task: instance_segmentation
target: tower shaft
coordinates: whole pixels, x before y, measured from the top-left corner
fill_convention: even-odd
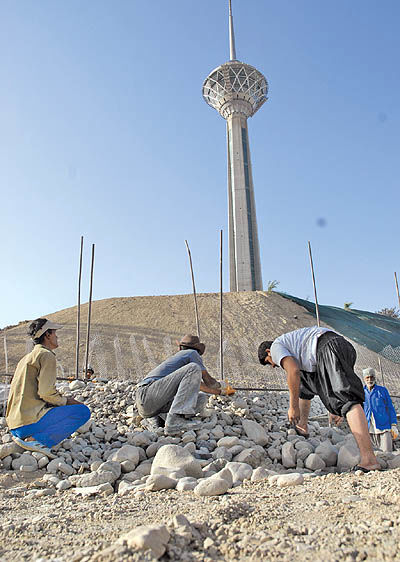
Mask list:
[[[233,112],[227,118],[228,181],[229,229],[230,283],[230,291],[247,291],[262,290],[262,283],[261,266],[255,205],[249,142],[248,138],[247,117],[243,113]]]

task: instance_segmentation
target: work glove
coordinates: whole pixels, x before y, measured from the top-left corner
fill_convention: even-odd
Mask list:
[[[398,438],[399,434],[399,432],[395,423],[391,427],[391,431],[392,439],[395,440]]]
[[[226,396],[230,396],[236,393],[235,389],[230,385],[228,381],[222,381],[220,382],[221,388],[221,395]]]

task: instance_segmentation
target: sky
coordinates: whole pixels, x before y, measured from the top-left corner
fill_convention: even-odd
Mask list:
[[[219,230],[224,230],[224,291],[228,290],[226,127],[224,120],[202,99],[202,84],[209,72],[229,59],[227,0],[90,0],[84,1],[2,0],[0,4],[0,211],[2,231],[0,291],[1,299],[0,328],[76,305],[80,236],[84,236],[82,303],[88,300],[91,243],[96,243],[93,300],[112,297],[190,293],[191,281],[184,241],[189,241],[198,293],[219,291]],[[319,303],[339,306],[352,301],[354,308],[373,311],[397,305],[393,271],[400,271],[398,247],[399,186],[400,75],[398,62],[400,3],[396,0],[335,0],[233,0],[237,58],[260,69],[269,82],[269,100],[248,123],[264,288],[270,280],[279,280],[278,290],[313,300],[307,241],[312,244]]]

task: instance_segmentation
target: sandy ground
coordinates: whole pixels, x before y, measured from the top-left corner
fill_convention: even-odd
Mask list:
[[[365,475],[343,474],[309,478],[303,485],[290,488],[278,488],[265,481],[258,483],[247,482],[222,497],[199,498],[190,492],[165,491],[154,493],[149,492],[139,499],[128,496],[121,497],[116,495],[91,499],[80,499],[71,491],[44,497],[33,497],[31,490],[24,489],[28,480],[32,483],[27,488],[40,488],[40,472],[26,476],[2,472],[0,482],[0,561],[45,559],[71,562],[97,560],[139,560],[143,558],[132,553],[107,555],[107,549],[124,533],[139,525],[151,523],[167,523],[173,515],[184,514],[199,531],[198,536],[180,552],[170,552],[164,559],[211,560],[308,560],[312,561],[393,560],[400,558],[400,469],[390,471]],[[206,537],[213,539],[213,545],[205,550],[203,546]]]

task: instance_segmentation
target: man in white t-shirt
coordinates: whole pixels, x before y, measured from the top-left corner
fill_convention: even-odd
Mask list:
[[[364,396],[363,384],[354,371],[356,352],[353,346],[343,337],[327,328],[313,326],[289,332],[271,341],[265,341],[260,344],[258,354],[260,363],[274,367],[280,366],[286,371],[290,397],[290,404],[288,412],[289,421],[294,425],[298,434],[308,437],[307,426],[311,400],[317,394],[337,423],[345,416],[360,450],[360,463],[353,469],[359,469],[365,472],[379,470],[380,466],[374,454],[368,430],[368,424],[363,410]]]

